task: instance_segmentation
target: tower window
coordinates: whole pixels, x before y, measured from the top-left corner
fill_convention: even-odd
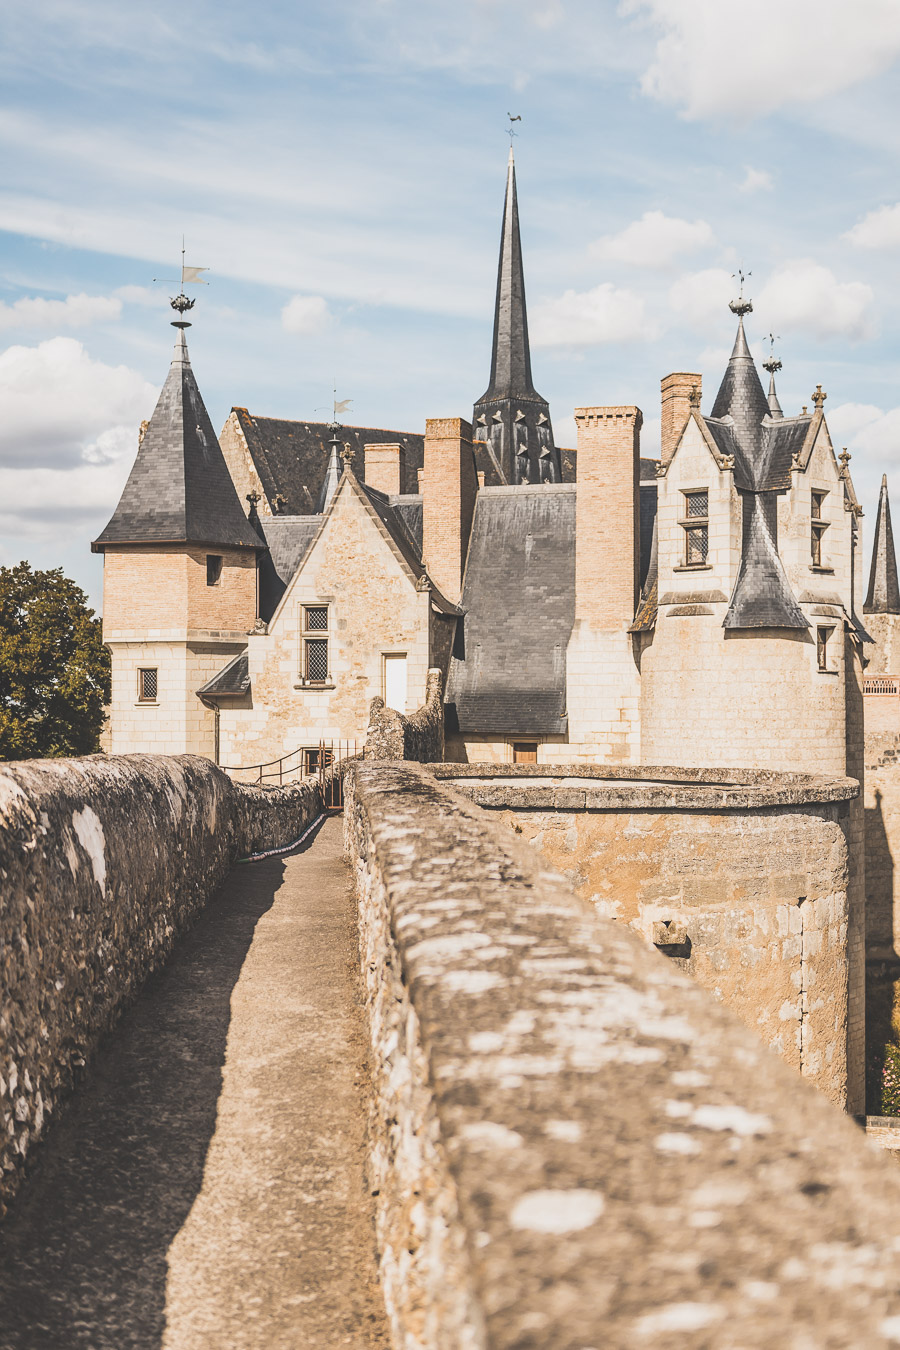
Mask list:
[[[138,668],[138,701],[143,702],[156,702],[158,695],[158,668]]]
[[[817,646],[817,665],[819,671],[828,671],[834,669],[829,663],[829,642],[835,630],[833,626],[818,626],[816,630]]]
[[[708,516],[709,497],[708,490],[683,491],[684,505],[684,517],[681,523],[685,533],[685,548],[684,557],[685,565],[702,565],[707,562],[709,545]]]
[[[823,541],[829,522],[824,519],[825,504],[828,492],[814,489],[811,493],[811,522],[810,526],[811,534],[811,565],[815,567],[823,567]]]
[[[213,586],[218,585],[220,581],[222,573],[224,560],[222,555],[207,555],[206,561],[207,571],[207,586]]]
[[[329,624],[329,615],[328,606],[303,606],[302,675],[305,682],[313,684],[323,684],[327,682],[330,674],[329,651],[329,641],[327,635]]]

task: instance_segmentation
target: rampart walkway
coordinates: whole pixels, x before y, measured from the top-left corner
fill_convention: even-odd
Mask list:
[[[89,1079],[56,1127],[32,1178],[0,1230],[0,1345],[3,1350],[291,1350],[308,1346],[372,1350],[389,1345],[375,1274],[373,1222],[364,1181],[365,1049],[357,988],[355,919],[348,874],[341,856],[341,821],[330,818],[302,853],[233,870],[225,885],[99,1053]]]

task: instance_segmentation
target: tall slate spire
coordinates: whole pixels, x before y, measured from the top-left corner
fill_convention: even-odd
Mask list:
[[[876,523],[868,592],[864,605],[864,612],[900,614],[900,586],[898,582],[897,564],[892,532],[890,508],[886,474],[882,480]]]
[[[560,458],[554,443],[548,403],[535,390],[532,378],[513,151],[510,147],[497,284],[490,382],[486,393],[474,404],[473,423],[476,440],[486,442],[503,479],[510,484],[561,481]]]
[[[770,416],[775,419],[783,419],[784,414],[777,396],[775,381],[775,374],[782,369],[782,362],[774,357],[774,351],[769,358],[761,363],[764,369],[770,373],[770,379],[767,400]]]
[[[172,324],[178,331],[171,367],[121,497],[109,523],[92,546],[93,552],[102,552],[107,545],[125,543],[194,544],[213,547],[261,548],[265,547],[244,513],[192,370],[185,337],[187,322],[180,318]]]

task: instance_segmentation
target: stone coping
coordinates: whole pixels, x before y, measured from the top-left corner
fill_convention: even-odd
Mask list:
[[[852,778],[759,770],[577,764],[528,765],[443,763],[429,766],[438,780],[449,781],[482,807],[549,810],[656,810],[675,809],[707,811],[810,805],[851,800],[859,796],[859,782]]]
[[[826,1349],[900,1346],[900,1174],[855,1125],[789,1069],[716,1000],[622,926],[600,918],[534,852],[422,765],[371,762],[354,766],[347,780],[346,838],[358,884],[362,956],[373,1051],[373,1155],[382,1277],[396,1345],[481,1348],[761,1350],[773,1346]]]

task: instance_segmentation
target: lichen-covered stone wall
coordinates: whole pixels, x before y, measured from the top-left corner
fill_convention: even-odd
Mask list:
[[[381,1271],[395,1342],[408,1350],[519,1347],[701,1347],[712,1350],[781,1345],[832,1350],[900,1344],[900,1172],[867,1144],[861,1131],[788,1068],[716,1000],[622,925],[599,917],[533,849],[426,769],[410,764],[361,763],[349,773],[345,831],[359,887],[363,962],[375,1069],[372,1125]]]
[[[0,1211],[17,1187],[28,1156],[47,1129],[48,1120],[78,1078],[95,1045],[217,889],[233,860],[254,851],[280,847],[292,842],[321,811],[320,787],[313,780],[282,789],[260,789],[234,783],[205,758],[134,756],[32,762],[0,766]]]
[[[565,779],[565,769],[548,769],[542,787],[533,773],[460,771],[459,786],[542,853],[603,916],[628,924],[727,1004],[773,1048],[836,1103],[862,1113],[862,1053],[851,1066],[848,923],[849,807],[859,790],[851,780],[745,772],[729,783],[727,774],[695,773],[694,782],[676,782],[681,770],[636,769],[630,779],[598,776]]]
[[[431,668],[427,674],[425,703],[408,717],[387,706],[381,696],[371,700],[364,756],[368,759],[404,759],[426,763],[442,761],[444,748],[444,720],[442,700],[442,674],[439,668]]]

